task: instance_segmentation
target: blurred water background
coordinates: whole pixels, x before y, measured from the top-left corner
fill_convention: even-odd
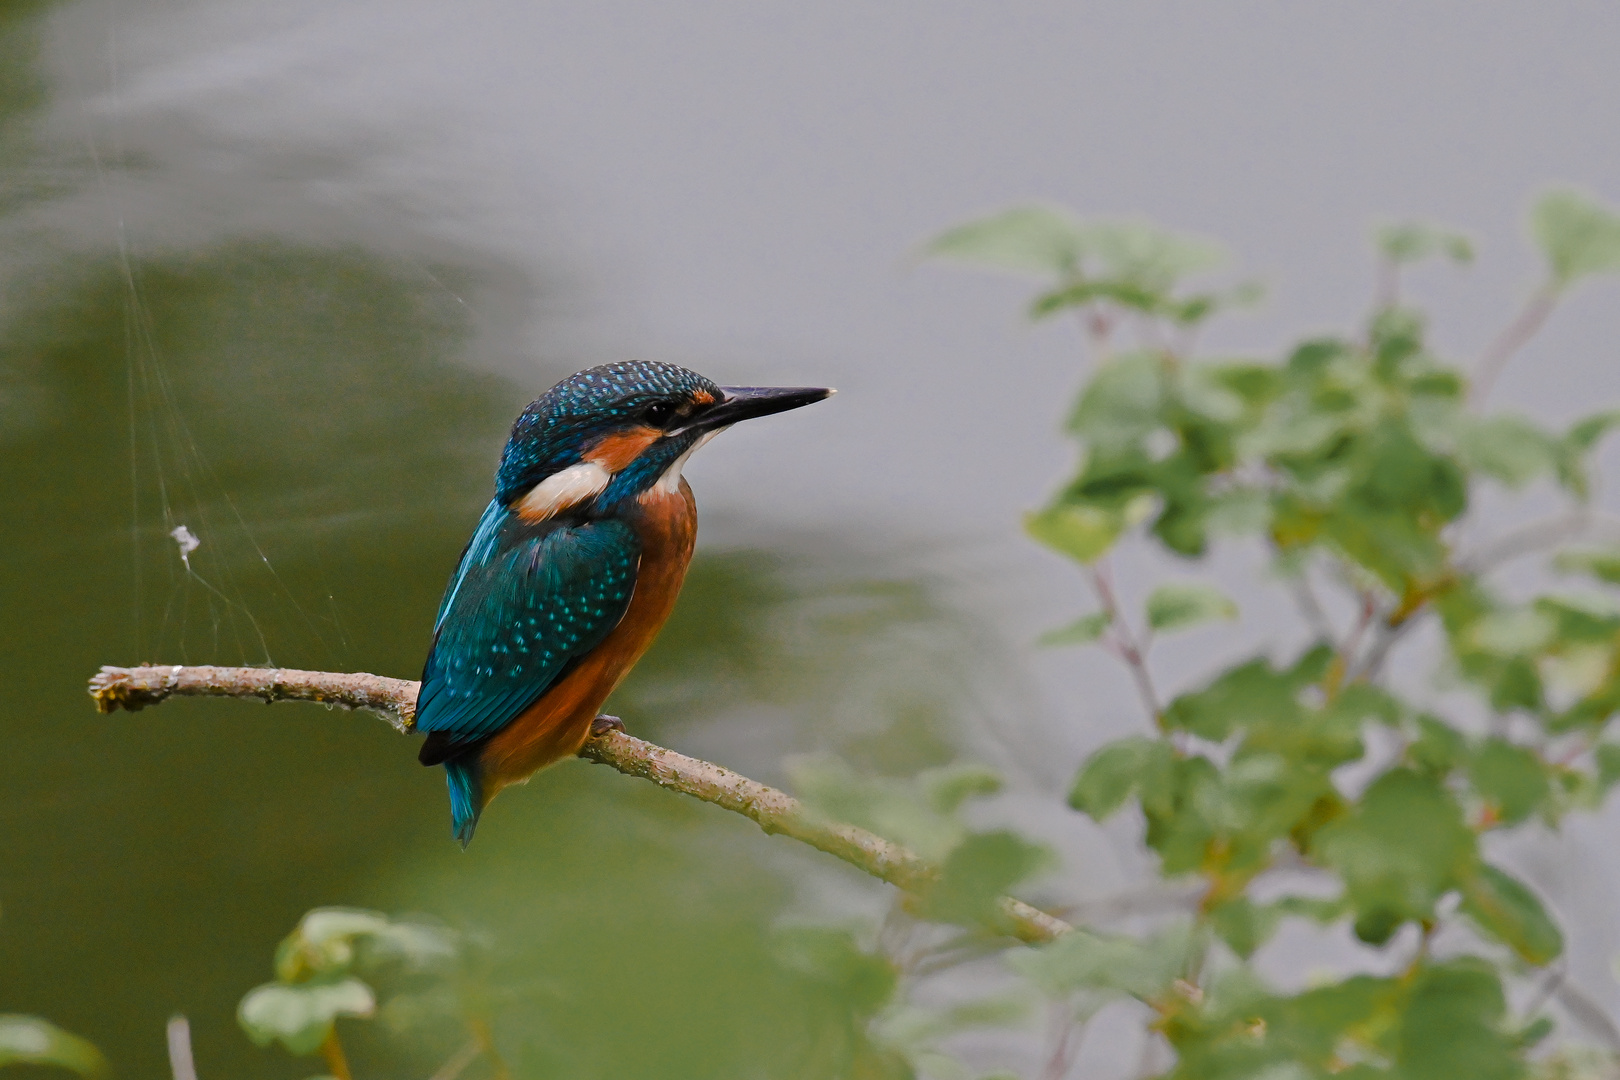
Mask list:
[[[7,779],[0,787],[0,1010],[42,1013],[100,1044],[125,1076],[161,1074],[165,1017],[190,1014],[203,1076],[301,1077],[307,1064],[249,1046],[231,1014],[299,913],[323,903],[423,912],[491,935],[505,968],[554,994],[522,1027],[517,1056],[533,1075],[717,1077],[813,1070],[838,1002],[773,957],[768,931],[785,920],[872,917],[884,910],[878,887],[733,817],[585,764],[565,764],[497,801],[468,854],[451,844],[441,775],[374,718],[303,708],[185,701],[131,718],[91,713],[83,681],[102,662],[249,663],[416,675],[443,582],[484,501],[507,424],[525,402],[568,370],[633,355],[685,363],[723,382],[836,384],[833,403],[727,434],[688,469],[702,509],[701,555],[673,623],[614,704],[634,731],[780,784],[789,754],[830,749],[869,772],[899,775],[965,756],[1003,770],[1011,789],[992,811],[1053,842],[1066,864],[1034,897],[1107,898],[1137,877],[1130,824],[1102,831],[1062,808],[1061,791],[1086,750],[1137,722],[1127,677],[1098,655],[1036,653],[1033,637],[1085,606],[1076,577],[1017,528],[1071,464],[1056,424],[1081,372],[1070,327],[1023,328],[1019,286],[912,264],[916,243],[958,219],[1025,197],[1053,198],[1087,213],[1137,213],[1228,240],[1272,292],[1266,307],[1217,330],[1217,346],[1270,356],[1295,334],[1353,323],[1369,303],[1366,226],[1378,216],[1438,217],[1481,238],[1482,264],[1465,275],[1420,274],[1441,349],[1474,354],[1535,278],[1518,226],[1527,196],[1553,178],[1620,195],[1615,11],[1596,5],[960,4],[560,4],[499,0],[8,0],[0,9],[0,578]],[[1571,976],[1612,1012],[1620,1003],[1607,963],[1620,950],[1613,812],[1512,852],[1572,927]],[[1614,397],[1614,303],[1581,293],[1500,383],[1498,400],[1562,421]],[[1246,608],[1241,636],[1208,630],[1164,651],[1164,682],[1185,686],[1256,637],[1287,647],[1299,630],[1280,601]],[[1134,1061],[1135,1046],[1103,1039],[1085,1067]],[[182,524],[202,540],[186,566],[168,532]],[[448,1051],[428,1044],[395,1064],[413,1074]],[[1238,550],[1219,566],[1236,583],[1255,562]],[[1302,972],[1309,943],[1276,966]]]

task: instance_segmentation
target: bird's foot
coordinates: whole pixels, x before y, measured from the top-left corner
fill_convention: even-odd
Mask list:
[[[611,731],[625,732],[625,725],[619,717],[603,714],[596,717],[592,722],[590,732],[590,737],[594,738]]]

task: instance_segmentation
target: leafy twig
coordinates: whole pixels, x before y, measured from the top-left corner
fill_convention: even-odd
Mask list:
[[[769,833],[785,835],[819,849],[908,892],[924,891],[938,879],[939,869],[906,848],[856,826],[824,820],[793,797],[707,761],[686,756],[615,730],[588,740],[579,756],[743,815]],[[102,712],[133,711],[165,701],[172,696],[224,696],[276,701],[312,701],[379,712],[400,732],[412,733],[418,682],[361,673],[334,673],[279,669],[174,666],[104,667],[90,681],[90,692]],[[1050,941],[1073,928],[1069,924],[1016,899],[1005,896],[998,901],[998,929],[1029,943]]]

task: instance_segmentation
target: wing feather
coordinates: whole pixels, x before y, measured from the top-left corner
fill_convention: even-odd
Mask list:
[[[498,732],[543,695],[574,661],[594,649],[622,619],[634,590],[641,545],[630,525],[612,520],[583,523],[549,522],[537,527],[518,520],[497,502],[487,508],[443,600],[419,695],[416,728],[430,735],[421,760],[433,765]]]

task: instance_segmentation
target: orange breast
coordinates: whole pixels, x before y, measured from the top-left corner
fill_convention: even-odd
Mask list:
[[[504,786],[525,781],[534,771],[579,752],[604,701],[651,644],[673,608],[690,561],[696,534],[695,500],[684,478],[677,493],[649,493],[641,497],[639,519],[632,521],[642,544],[635,589],[625,616],[609,636],[539,700],[485,744],[479,756],[485,805]]]

